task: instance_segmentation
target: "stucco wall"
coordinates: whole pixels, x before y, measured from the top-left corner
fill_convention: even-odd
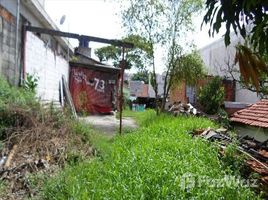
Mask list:
[[[263,142],[268,139],[268,129],[264,129],[264,128],[250,126],[242,125],[236,125],[235,127],[236,131],[239,136],[243,137],[247,135],[251,137],[253,137],[257,140],[261,142]]]
[[[59,102],[59,87],[62,75],[66,77],[68,83],[69,77],[69,65],[67,61],[63,57],[59,55],[48,47],[46,45],[40,38],[31,32],[27,32],[26,46],[25,65],[25,72],[34,75],[39,78],[37,89],[37,93],[38,97],[40,97],[42,101],[48,101]]]

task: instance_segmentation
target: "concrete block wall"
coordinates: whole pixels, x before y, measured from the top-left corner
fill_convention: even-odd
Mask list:
[[[15,63],[16,51],[15,45],[16,37],[16,26],[15,17],[9,12],[2,7],[0,5],[0,71],[1,75],[5,77],[11,84],[17,85],[19,81],[19,68],[18,70]]]
[[[63,57],[59,55],[54,51],[51,50],[44,41],[34,34],[30,32],[26,32],[26,37],[25,62],[25,70],[26,72],[39,78],[38,82],[37,91],[38,98],[39,96],[42,101],[50,102],[52,101],[55,102],[60,102],[60,89],[59,91],[62,74],[66,77],[67,83],[69,82],[69,63]]]

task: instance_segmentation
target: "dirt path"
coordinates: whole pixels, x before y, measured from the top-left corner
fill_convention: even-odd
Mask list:
[[[93,115],[95,116],[91,116],[80,118],[83,121],[90,124],[96,129],[109,135],[114,135],[118,132],[119,128],[119,119],[115,119],[117,118],[113,115]],[[134,119],[133,119],[129,117],[124,117],[123,120],[123,130],[135,129],[138,127]]]

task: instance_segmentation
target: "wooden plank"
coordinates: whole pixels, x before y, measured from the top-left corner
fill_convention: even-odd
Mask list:
[[[70,92],[65,76],[63,74],[62,78],[64,93],[66,97],[67,103],[70,107],[73,115],[75,119],[77,119],[77,115],[73,102]]]

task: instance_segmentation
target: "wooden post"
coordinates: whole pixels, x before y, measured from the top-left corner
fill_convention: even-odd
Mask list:
[[[123,51],[122,60],[120,63],[121,71],[121,78],[120,93],[120,100],[119,104],[120,110],[120,121],[119,130],[119,134],[122,135],[122,119],[123,103],[123,93],[124,77],[124,71],[126,63],[125,60],[125,47],[123,47]]]

